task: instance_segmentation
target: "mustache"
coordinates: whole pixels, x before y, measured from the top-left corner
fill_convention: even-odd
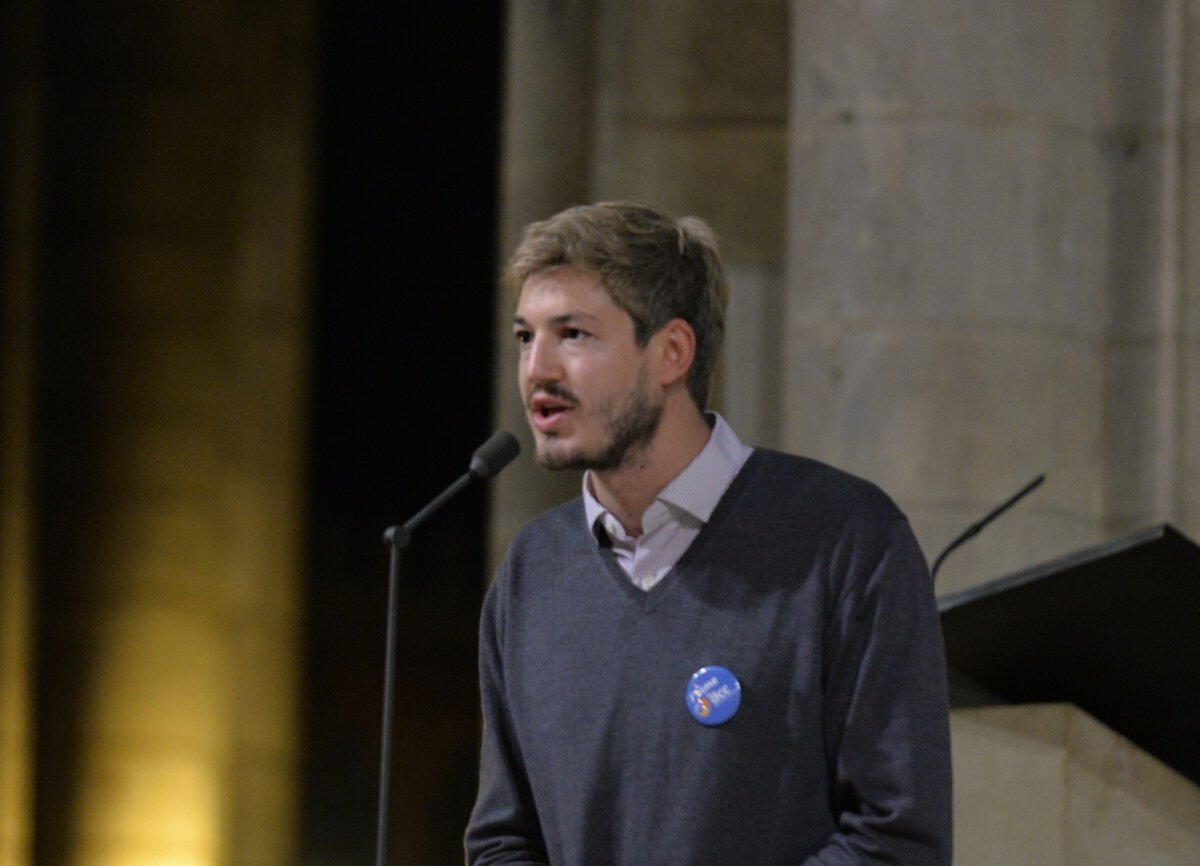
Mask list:
[[[545,383],[547,384],[537,386],[529,391],[526,401],[527,405],[531,405],[534,398],[539,395],[555,398],[571,405],[578,405],[579,401],[577,397],[570,390],[553,383]]]

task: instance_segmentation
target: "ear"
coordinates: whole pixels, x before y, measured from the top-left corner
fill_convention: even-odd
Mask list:
[[[669,321],[652,339],[656,347],[656,357],[658,364],[658,380],[662,387],[666,388],[675,383],[685,379],[695,358],[696,340],[694,330],[685,320],[678,318]]]

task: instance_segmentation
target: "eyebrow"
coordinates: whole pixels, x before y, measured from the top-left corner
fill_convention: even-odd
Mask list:
[[[552,325],[563,325],[582,320],[585,321],[593,321],[598,318],[594,315],[582,312],[568,312],[551,318],[549,323]],[[527,327],[531,327],[530,322],[518,313],[513,319],[513,324]]]

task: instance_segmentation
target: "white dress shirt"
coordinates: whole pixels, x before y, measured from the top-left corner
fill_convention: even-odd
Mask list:
[[[713,428],[707,444],[690,464],[663,489],[642,517],[642,534],[636,537],[630,536],[617,518],[604,508],[591,492],[590,471],[584,474],[582,493],[588,525],[598,542],[610,546],[618,563],[637,587],[647,591],[660,581],[682,556],[708,520],[728,487],[754,450],[743,443],[720,415],[715,413],[705,413]]]

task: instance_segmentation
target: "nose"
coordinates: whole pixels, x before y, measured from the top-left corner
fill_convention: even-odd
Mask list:
[[[521,363],[521,373],[527,383],[534,384],[558,381],[563,377],[563,369],[552,341],[537,335],[525,346]]]

